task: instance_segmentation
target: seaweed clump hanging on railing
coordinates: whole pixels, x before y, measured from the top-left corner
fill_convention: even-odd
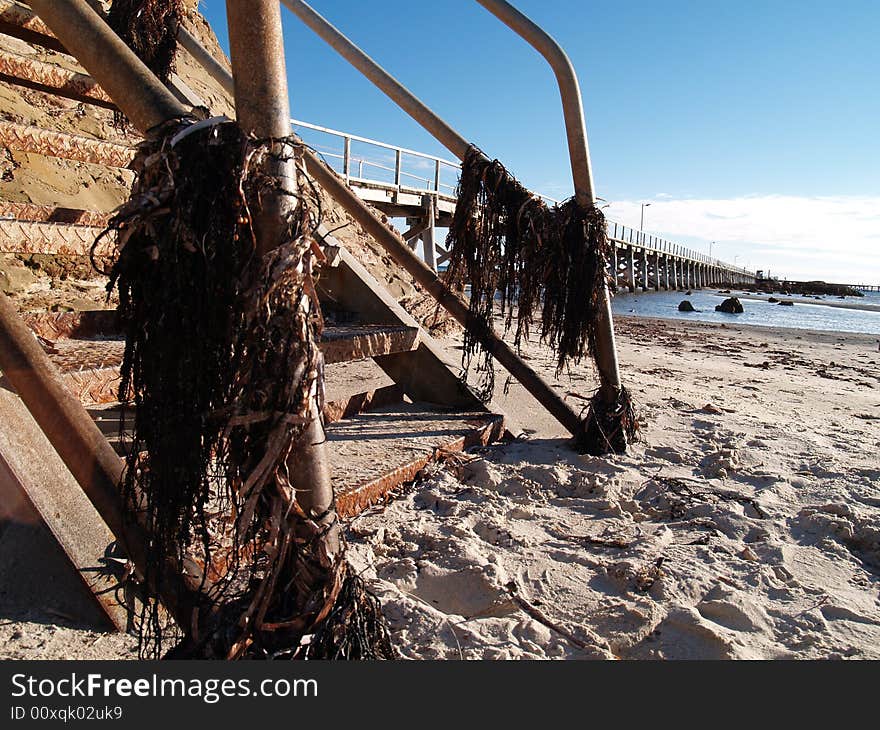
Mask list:
[[[310,187],[281,193],[298,198],[276,248],[259,255],[250,210],[264,194],[278,194],[277,178],[270,173],[280,161],[293,159],[301,170],[300,149],[295,139],[258,141],[245,136],[238,125],[223,118],[194,123],[190,119],[166,124],[141,145],[133,166],[138,176],[130,200],[118,210],[104,235],[115,235],[119,249],[108,286],[119,288],[119,311],[126,337],[120,398],[125,408],[134,405],[133,434],[126,439],[126,470],[122,487],[130,515],[149,536],[146,584],[153,587],[164,563],[187,575],[203,599],[189,626],[167,627],[156,600],[147,601],[138,619],[143,656],[160,656],[170,640],[178,644],[172,655],[190,658],[388,658],[394,655],[378,603],[344,560],[344,543],[329,540],[336,514],[309,517],[298,504],[288,471],[289,459],[323,397],[322,360],[318,344],[323,324],[311,274],[317,247],[312,236],[320,220],[318,196]]]
[[[167,84],[173,70],[177,46],[177,39],[178,26],[184,13],[183,0],[113,0],[108,15],[108,24],[163,83]]]
[[[479,395],[487,402],[494,390],[494,368],[491,354],[480,346],[475,330],[492,327],[496,303],[503,318],[505,331],[514,330],[514,343],[518,350],[535,325],[542,341],[555,350],[557,376],[587,356],[597,358],[597,328],[604,313],[608,263],[612,246],[607,238],[604,214],[595,204],[585,208],[574,199],[551,206],[516,180],[498,160],[490,160],[478,148],[471,146],[463,161],[456,206],[446,243],[451,255],[446,281],[460,290],[469,285],[472,326],[466,328],[463,357],[465,375],[473,366],[480,376]],[[601,398],[592,398],[578,446],[589,453],[621,452],[634,437],[637,425],[628,391],[622,388],[614,403],[607,403]]]

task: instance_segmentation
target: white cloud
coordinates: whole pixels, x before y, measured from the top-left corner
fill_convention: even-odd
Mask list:
[[[752,269],[761,268],[792,279],[819,279],[850,283],[880,283],[880,197],[855,196],[802,197],[778,195],[752,196],[728,199],[672,199],[658,194],[645,211],[645,228],[650,232],[707,252],[709,241],[716,241],[712,254],[731,263],[736,255],[740,265],[750,263]],[[605,211],[609,219],[638,227],[642,201],[612,201]]]

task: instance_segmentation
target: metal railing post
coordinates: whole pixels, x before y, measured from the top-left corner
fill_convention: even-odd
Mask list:
[[[239,123],[245,133],[253,133],[258,139],[290,137],[290,110],[280,11],[277,0],[226,0],[233,77],[240,80],[234,85],[236,111]],[[321,394],[314,392],[309,395],[310,420],[288,458],[288,469],[296,500],[307,516],[329,526],[324,539],[331,555],[339,551],[339,528],[336,518],[326,443],[319,403]],[[279,179],[279,190],[262,192],[260,200],[260,211],[254,220],[258,252],[265,254],[280,245],[297,201],[281,190],[296,191],[295,161],[280,154],[269,173]],[[316,387],[323,390],[323,381],[319,380]]]

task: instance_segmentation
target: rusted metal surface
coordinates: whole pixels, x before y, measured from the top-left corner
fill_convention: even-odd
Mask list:
[[[124,516],[123,501],[118,489],[123,465],[115,452],[78,400],[67,388],[61,375],[51,362],[8,298],[0,292],[0,369],[17,392],[39,426],[136,567],[140,574],[144,575],[146,549],[146,537],[141,529]],[[197,590],[179,569],[169,564],[158,566],[158,584],[153,587],[166,607],[181,625],[189,626],[194,611],[199,603]]]
[[[83,0],[68,0],[61,2],[54,0],[30,0],[31,7],[59,40],[141,132],[145,132],[171,119],[186,115],[189,110],[173,96],[90,6]]]
[[[63,224],[70,224],[102,228],[106,226],[112,214],[50,205],[42,205],[30,203],[20,203],[4,201],[0,201],[0,219],[11,219],[30,222],[43,222]]]
[[[62,373],[118,367],[121,365],[125,348],[125,341],[121,340],[60,339],[44,346],[53,364]]]
[[[230,56],[235,83],[234,92],[237,120],[243,131],[260,139],[283,139],[290,135],[290,109],[280,11],[278,0],[227,0],[227,19],[229,30]],[[322,549],[329,557],[341,554],[341,539],[335,513],[331,480],[331,463],[327,456],[325,435],[321,419],[319,396],[323,391],[323,377],[321,368],[314,391],[309,394],[309,421],[298,441],[294,444],[287,461],[287,469],[297,502],[308,516],[327,528],[322,535]],[[278,182],[276,190],[263,189],[258,205],[252,205],[257,254],[265,254],[280,245],[296,204],[295,198],[283,191],[297,192],[296,163],[283,145],[276,143],[271,151],[270,168],[264,171]]]
[[[81,370],[74,370],[66,372],[62,376],[65,386],[79,401],[85,407],[110,404],[118,401],[118,393],[121,380],[121,375],[118,367],[104,367]]]
[[[101,228],[63,224],[0,220],[0,253],[20,253],[27,254],[38,253],[71,256],[88,256],[97,237],[101,233]],[[107,256],[113,252],[115,245],[109,237],[101,241],[95,253],[99,256]]]
[[[15,150],[51,157],[118,168],[127,168],[134,157],[135,149],[126,146],[81,136],[47,130],[32,126],[0,120],[0,144]]]
[[[21,318],[34,333],[49,340],[54,340],[62,338],[84,338],[117,336],[121,335],[117,314],[115,310],[95,310],[79,312],[26,312],[21,314]]]
[[[39,45],[56,51],[65,52],[63,45],[56,39],[49,28],[26,6],[11,0],[0,0],[0,33],[21,39],[29,43]]]
[[[328,402],[324,407],[324,424],[331,424],[366,411],[396,404],[402,403],[404,398],[404,391],[399,385],[393,384],[351,396],[347,398]]]
[[[324,355],[325,364],[330,364],[370,358],[395,353],[413,351],[419,344],[419,331],[417,327],[372,325],[359,325],[352,327],[327,327],[322,334],[321,349]]]
[[[426,410],[424,404],[409,404],[355,416],[328,427],[328,446],[339,467],[334,475],[337,506],[341,517],[349,518],[385,499],[391,491],[415,478],[421,470],[444,454],[486,444],[501,437],[504,432],[504,420],[501,415],[482,413],[458,414],[439,413]]]
[[[90,76],[66,69],[31,58],[0,50],[0,80],[83,102],[107,108],[116,109],[115,104]]]
[[[31,512],[44,523],[61,547],[82,580],[92,593],[106,616],[118,630],[125,631],[128,621],[128,612],[120,602],[118,581],[108,569],[105,553],[115,539],[16,394],[0,388],[0,488],[4,501],[23,497]]]

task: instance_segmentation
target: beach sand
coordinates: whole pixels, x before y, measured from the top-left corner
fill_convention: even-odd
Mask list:
[[[505,396],[500,375],[498,403],[528,438],[495,445],[430,468],[401,498],[357,517],[349,527],[350,558],[382,600],[398,650],[406,658],[880,658],[880,356],[874,336],[625,318],[617,319],[622,376],[638,402],[643,439],[626,454],[600,458],[579,456],[567,448],[562,430],[515,382]],[[134,639],[70,628],[35,608],[26,616],[0,616],[0,658],[133,658]],[[556,385],[578,404],[595,388],[594,375],[585,363]],[[525,351],[530,363],[550,378],[555,364],[549,350],[532,344]]]

